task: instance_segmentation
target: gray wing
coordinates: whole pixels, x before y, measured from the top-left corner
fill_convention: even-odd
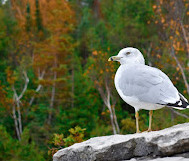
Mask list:
[[[119,88],[123,93],[124,95],[129,96],[133,96],[137,98],[142,102],[144,102],[156,104],[161,104],[165,105],[169,103],[174,103],[178,101],[180,97],[177,90],[172,83],[166,74],[165,74],[160,70],[159,69],[144,65],[134,65],[136,66],[131,66],[126,68],[122,73],[120,78],[118,82],[119,84]]]

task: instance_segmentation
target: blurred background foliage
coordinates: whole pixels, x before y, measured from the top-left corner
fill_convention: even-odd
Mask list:
[[[109,135],[118,133],[123,134],[135,133],[135,125],[134,108],[123,102],[116,92],[113,79],[119,64],[106,61],[109,57],[118,53],[120,49],[130,46],[138,48],[143,54],[146,60],[146,64],[159,68],[169,76],[174,84],[185,97],[189,99],[189,2],[185,0],[121,0],[117,1],[112,0],[7,0],[0,0],[0,125],[0,160],[18,161],[23,160],[52,160],[52,156],[57,150],[96,136]],[[152,129],[159,130],[180,123],[189,121],[189,110],[180,111],[166,108],[154,112]],[[141,110],[140,115],[140,125],[142,132],[148,128],[148,111]]]

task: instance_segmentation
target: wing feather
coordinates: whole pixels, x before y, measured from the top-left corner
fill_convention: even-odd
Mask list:
[[[130,66],[127,66],[123,72],[122,73],[118,82],[119,89],[123,92],[124,95],[129,96],[134,96],[140,100],[142,102],[146,102],[156,104],[163,104],[174,103],[178,101],[180,97],[177,90],[174,86],[171,81],[166,74],[165,74],[160,70],[159,69],[144,65],[134,65]]]

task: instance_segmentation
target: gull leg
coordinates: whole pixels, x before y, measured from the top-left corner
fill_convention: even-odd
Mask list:
[[[138,119],[139,121],[139,114],[136,110],[135,114],[136,122],[136,133],[140,133]]]
[[[149,112],[149,127],[147,131],[149,132],[152,131],[151,125],[152,123],[152,117],[153,111],[151,109]]]

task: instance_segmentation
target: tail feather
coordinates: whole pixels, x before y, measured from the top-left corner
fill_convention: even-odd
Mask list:
[[[180,99],[180,100],[173,104],[174,103],[168,103],[167,106],[175,108],[181,110],[188,108],[189,110],[189,104],[187,100],[183,95],[179,93]]]

